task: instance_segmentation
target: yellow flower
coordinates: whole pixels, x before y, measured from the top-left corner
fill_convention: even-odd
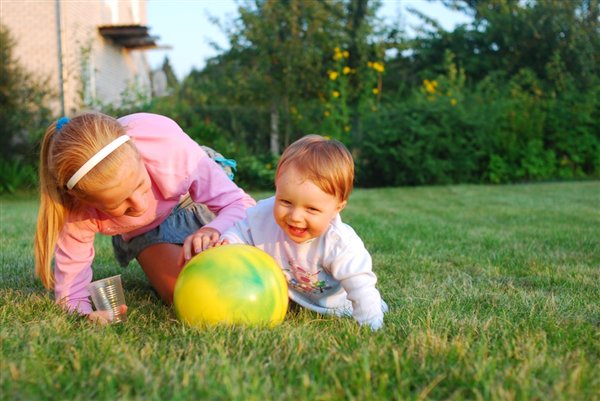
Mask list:
[[[435,94],[436,93],[437,83],[434,79],[434,81],[430,81],[426,79],[423,81],[423,85],[424,87],[426,92],[431,94]]]
[[[372,64],[372,68],[376,71],[380,73],[384,72],[384,67],[383,63],[377,62],[373,62]]]
[[[451,98],[451,105],[454,106],[457,104],[457,100],[453,98],[452,100]]]
[[[336,80],[338,76],[338,72],[334,71],[328,71],[329,79],[332,80]]]
[[[267,170],[271,170],[273,166],[271,166],[273,165],[269,163],[265,165],[265,166]]]
[[[369,68],[373,68],[373,62],[369,61],[367,64],[367,65]]]
[[[351,130],[350,126],[346,125],[345,127],[344,125],[344,131],[346,132],[350,132],[350,128]]]
[[[343,51],[343,57],[345,58],[349,58],[349,52],[347,51]]]
[[[377,88],[373,88],[372,91],[374,95],[375,93],[375,95],[379,94],[379,89]]]
[[[344,57],[344,53],[341,51],[339,47],[336,47],[334,50],[334,54],[333,58],[334,60],[338,60]]]
[[[340,96],[340,92],[335,90],[332,92],[332,96],[335,98],[338,98]]]
[[[376,112],[377,111],[377,107],[376,106],[372,106],[371,109],[372,112]]]
[[[297,110],[295,106],[291,106],[290,108],[290,112],[293,114],[297,114]]]
[[[347,66],[345,66],[342,71],[344,75],[346,75],[350,73],[351,72],[351,68]]]
[[[325,112],[324,110],[324,115],[325,117],[329,117],[331,113],[327,110]]]

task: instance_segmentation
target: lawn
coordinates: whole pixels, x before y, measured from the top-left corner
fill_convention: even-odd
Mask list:
[[[98,236],[94,278],[122,273],[130,314],[126,324],[101,327],[62,312],[35,278],[32,265],[32,240],[37,204],[36,198],[24,196],[1,197],[0,370],[0,395],[3,400],[491,400],[600,400],[600,181],[502,186],[455,186],[356,190],[342,217],[355,228],[372,254],[380,291],[390,307],[384,328],[375,334],[347,319],[325,317],[292,307],[283,324],[273,329],[233,327],[188,328],[178,321],[170,308],[160,304],[137,264],[121,270],[113,258],[109,238]],[[255,194],[258,199],[269,194]]]

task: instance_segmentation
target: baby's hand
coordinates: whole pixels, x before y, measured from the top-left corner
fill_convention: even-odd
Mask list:
[[[88,320],[101,325],[105,325],[111,323],[114,317],[113,311],[94,311],[87,315]],[[125,315],[128,309],[127,305],[120,305],[120,314]]]
[[[383,319],[382,317],[380,318],[376,318],[369,321],[363,322],[362,325],[368,325],[371,329],[372,332],[374,332],[378,330],[383,327]]]

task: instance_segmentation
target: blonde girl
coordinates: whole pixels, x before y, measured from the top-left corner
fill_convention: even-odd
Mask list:
[[[246,209],[255,204],[254,200],[232,182],[220,166],[172,120],[163,116],[145,113],[134,114],[117,119],[98,113],[85,113],[71,119],[63,118],[49,126],[41,144],[40,167],[40,203],[34,247],[36,272],[46,288],[54,288],[56,301],[67,309],[88,316],[92,321],[100,318],[92,309],[86,287],[92,280],[92,264],[94,257],[94,236],[98,233],[112,236],[115,255],[121,265],[126,266],[133,258],[137,259],[152,286],[165,303],[171,304],[175,280],[185,261],[194,254],[213,245],[224,231],[246,215]]]

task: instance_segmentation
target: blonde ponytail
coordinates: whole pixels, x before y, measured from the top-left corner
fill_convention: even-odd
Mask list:
[[[39,172],[40,194],[40,203],[34,242],[35,270],[43,285],[49,289],[54,287],[54,279],[51,265],[58,234],[64,223],[65,213],[65,208],[62,202],[57,183],[53,177],[49,164],[49,154],[53,137],[56,135],[56,124],[52,124],[45,133],[42,141],[40,155]]]
[[[80,167],[101,149],[116,138],[125,133],[125,128],[114,118],[98,113],[85,113],[70,120],[60,121],[58,129],[56,123],[51,124],[46,131],[41,143],[39,173],[40,201],[34,244],[35,272],[45,287],[49,289],[54,288],[54,277],[52,267],[52,261],[59,236],[69,213],[73,212],[78,206],[78,200],[85,196],[86,188],[104,182],[115,174],[126,158],[137,153],[135,146],[130,143],[125,144],[108,156],[70,190],[66,188],[66,183]]]

